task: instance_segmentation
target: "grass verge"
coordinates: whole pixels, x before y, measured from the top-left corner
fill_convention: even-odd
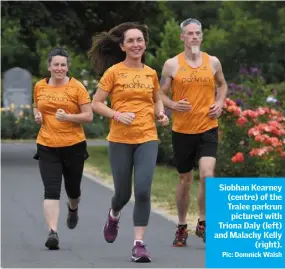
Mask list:
[[[171,167],[161,166],[157,165],[155,170],[152,188],[152,207],[157,209],[161,208],[165,210],[169,215],[173,216],[177,215],[176,209],[175,198],[175,192],[177,181],[178,181],[176,169]],[[88,151],[90,156],[86,163],[86,171],[96,177],[108,184],[112,184],[112,178],[108,156],[108,150],[107,146],[89,146]],[[190,205],[188,217],[187,222],[192,226],[196,225],[198,208],[197,207],[197,199],[198,181],[194,180],[192,185],[190,197]],[[194,176],[197,178],[197,175]]]

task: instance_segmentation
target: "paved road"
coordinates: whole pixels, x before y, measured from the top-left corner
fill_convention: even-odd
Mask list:
[[[148,267],[161,268],[204,268],[204,259],[205,245],[197,238],[191,235],[188,241],[190,245],[186,248],[172,248],[171,244],[175,230],[175,224],[154,213],[151,214],[150,224],[146,235],[145,242],[152,255],[153,262],[149,264],[135,264],[130,261],[133,240],[132,215],[133,204],[129,203],[122,212],[119,235],[115,243],[109,244],[104,241],[102,230],[112,194],[111,190],[85,177],[82,183],[83,198],[80,207],[80,221],[78,227],[74,230],[70,230],[65,226],[66,206],[65,208],[66,196],[62,190],[61,213],[59,225],[60,251],[48,251],[44,246],[47,234],[47,230],[42,211],[43,188],[36,161],[32,159],[35,148],[33,144],[8,143],[10,144],[2,144],[2,187],[1,220],[2,236],[1,240],[2,250],[2,268],[82,268],[134,268],[144,268]]]

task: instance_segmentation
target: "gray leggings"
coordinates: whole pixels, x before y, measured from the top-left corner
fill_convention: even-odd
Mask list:
[[[109,155],[114,183],[115,193],[112,199],[112,209],[117,212],[120,211],[127,204],[131,197],[132,189],[132,173],[134,167],[134,186],[135,204],[133,214],[133,220],[134,226],[147,226],[149,219],[151,207],[150,197],[152,181],[157,158],[158,148],[158,141],[151,141],[146,143],[131,145],[133,144],[128,144],[109,142]]]

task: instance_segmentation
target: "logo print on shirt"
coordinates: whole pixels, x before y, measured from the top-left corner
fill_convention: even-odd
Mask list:
[[[190,77],[182,77],[182,84],[184,84],[194,82],[208,83],[212,80],[208,77],[199,76],[198,77],[196,73],[199,71],[192,71],[192,73],[188,76]]]
[[[123,90],[127,90],[132,89],[135,91],[139,90],[140,89],[148,91],[148,92],[153,90],[154,86],[153,83],[147,83],[145,79],[141,79],[141,76],[139,75],[135,75],[135,76],[132,80],[132,82],[128,83],[124,83],[122,86]]]
[[[118,73],[118,77],[121,78],[127,78],[127,73]]]
[[[69,101],[70,101],[69,95],[66,93],[62,93],[64,94],[58,95],[58,94],[54,92],[45,94],[42,90],[41,93],[41,94],[38,99],[40,101],[45,100],[43,101],[54,102],[65,102],[65,103]]]

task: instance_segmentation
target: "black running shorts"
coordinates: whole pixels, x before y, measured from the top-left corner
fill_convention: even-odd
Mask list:
[[[174,160],[176,168],[179,173],[185,173],[190,172],[193,168],[198,166],[199,159],[202,157],[212,157],[216,158],[218,145],[218,127],[209,130],[205,132],[197,134],[187,134],[179,133],[172,131],[172,141],[174,156]]]

